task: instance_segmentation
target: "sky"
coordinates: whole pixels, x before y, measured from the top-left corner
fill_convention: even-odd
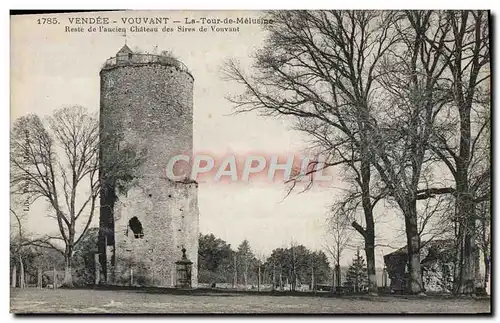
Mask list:
[[[111,21],[129,17],[167,17],[173,20],[206,17],[257,17],[259,13],[250,11],[190,12],[117,12],[74,14],[58,14],[59,25],[38,25],[37,16],[11,16],[11,124],[17,118],[28,113],[35,113],[41,116],[49,115],[56,109],[69,105],[81,105],[96,113],[99,107],[99,71],[105,60],[115,55],[126,41],[130,48],[151,52],[169,50],[187,66],[194,77],[194,151],[225,152],[229,150],[236,152],[259,151],[272,154],[303,151],[308,139],[290,129],[290,120],[265,118],[252,113],[234,115],[231,103],[225,98],[229,95],[240,93],[242,89],[239,85],[221,80],[220,67],[227,58],[235,58],[247,71],[252,62],[251,55],[263,44],[266,34],[258,25],[241,26],[239,33],[127,33],[126,37],[121,33],[66,33],[64,27],[70,23],[68,17],[108,17]],[[252,182],[231,184],[201,183],[199,187],[200,233],[212,233],[228,242],[235,248],[244,239],[248,239],[257,257],[268,256],[274,248],[289,246],[293,241],[314,250],[322,250],[328,241],[326,226],[326,209],[338,198],[345,185],[338,176],[329,185],[315,187],[302,194],[294,192],[284,199],[287,191],[283,183]],[[381,220],[377,238],[385,243],[400,246],[404,245],[403,222],[393,211],[382,207],[379,211]],[[34,232],[53,232],[56,227],[54,221],[45,217],[42,207],[31,207],[26,228]],[[376,254],[378,268],[383,266],[382,255],[393,250],[385,247],[378,247]],[[355,253],[355,248],[346,251],[341,265],[348,265]]]

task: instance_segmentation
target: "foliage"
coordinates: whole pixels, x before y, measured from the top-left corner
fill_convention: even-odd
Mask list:
[[[198,268],[199,282],[204,283],[214,283],[212,282],[221,283],[221,282],[228,283],[233,282],[233,276],[234,266],[233,264],[234,252],[231,248],[230,244],[227,244],[226,241],[216,237],[212,234],[208,234],[206,235],[200,234],[199,238],[198,259]]]
[[[366,266],[365,261],[362,255],[361,256],[358,248],[357,253],[347,271],[346,276],[346,280],[345,285],[353,288],[354,292],[358,292],[363,291],[368,287],[368,278]]]
[[[257,282],[258,278],[258,267],[260,263],[255,256],[252,251],[248,240],[244,239],[238,247],[235,254],[236,258],[236,266],[238,275],[237,280],[238,283],[247,285],[250,282]]]
[[[228,243],[212,234],[200,234],[199,243],[198,267],[199,283],[234,283],[235,273],[236,273],[237,284],[257,285],[258,281],[259,264],[261,268],[261,282],[272,282],[274,272],[275,284],[279,284],[279,275],[281,274],[283,285],[288,280],[293,289],[303,284],[310,285],[313,271],[315,283],[329,283],[330,277],[330,269],[326,254],[321,251],[312,251],[301,245],[294,245],[288,248],[275,248],[265,262],[261,263],[255,256],[248,240],[242,241],[235,252]],[[234,264],[236,258],[236,269]]]
[[[74,285],[89,285],[95,283],[95,256],[98,252],[98,242],[99,228],[94,227],[89,229],[86,233],[84,237],[75,249],[73,257],[73,265],[75,277]]]
[[[326,255],[321,251],[311,251],[302,245],[295,245],[288,248],[278,248],[273,250],[270,257],[269,256],[264,265],[269,276],[269,280],[272,281],[272,277],[274,272],[275,283],[279,284],[279,278],[281,274],[281,283],[285,283],[287,279],[294,291],[299,285],[306,284],[310,284],[312,279],[312,271],[314,271],[314,279],[316,283],[329,283],[329,264]]]

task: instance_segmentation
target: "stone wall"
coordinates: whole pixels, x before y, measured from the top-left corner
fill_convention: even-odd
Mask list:
[[[166,179],[158,179],[154,181],[150,179],[144,181],[129,191],[126,198],[121,198],[115,206],[115,246],[116,264],[114,270],[115,275],[114,280],[116,284],[129,285],[132,268],[133,284],[147,286],[170,286],[175,285],[175,262],[181,258],[182,254],[181,249],[185,246],[188,258],[193,262],[192,285],[196,287],[197,281],[198,218],[197,194],[197,187],[195,183],[188,184],[172,182]],[[138,218],[142,226],[142,234],[137,238],[128,222],[134,217]]]

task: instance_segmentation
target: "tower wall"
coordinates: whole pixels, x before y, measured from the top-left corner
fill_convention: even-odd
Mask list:
[[[144,153],[144,161],[139,168],[138,175],[132,187],[124,194],[117,194],[118,198],[111,210],[106,210],[101,207],[101,228],[106,226],[105,234],[101,236],[100,245],[107,244],[107,256],[101,262],[106,261],[108,283],[129,285],[131,281],[131,273],[133,284],[147,286],[170,286],[175,283],[175,262],[182,257],[181,248],[186,248],[188,258],[193,262],[192,273],[192,285],[197,286],[198,226],[197,183],[192,182],[174,182],[164,177],[164,169],[171,156],[182,153],[190,155],[192,151],[193,135],[193,78],[186,70],[178,65],[160,62],[152,55],[150,60],[146,55],[130,54],[101,69],[101,132],[108,134],[121,136],[121,144],[125,143]],[[128,223],[134,216],[141,222],[144,236],[136,237]],[[102,158],[113,158],[112,154],[104,154]]]

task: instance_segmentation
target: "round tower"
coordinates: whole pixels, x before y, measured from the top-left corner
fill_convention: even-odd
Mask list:
[[[182,251],[185,247],[187,257],[193,262],[192,273],[192,286],[197,286],[198,224],[197,183],[188,180],[175,182],[165,177],[164,169],[171,157],[178,154],[191,154],[193,143],[193,78],[184,64],[167,54],[158,55],[135,53],[125,45],[115,56],[106,61],[100,72],[101,84],[100,113],[101,133],[119,138],[117,147],[105,147],[101,155],[103,159],[114,158],[112,150],[121,147],[131,147],[143,157],[136,176],[127,192],[103,192],[101,196],[100,229],[100,261],[106,281],[111,284],[153,286],[175,286],[175,264],[182,256]]]

